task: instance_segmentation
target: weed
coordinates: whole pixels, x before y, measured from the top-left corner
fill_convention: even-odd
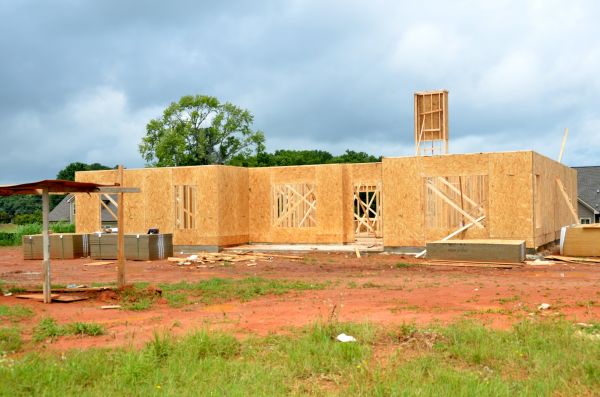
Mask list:
[[[504,298],[499,298],[498,300],[500,304],[503,304],[511,302],[515,302],[520,300],[520,296],[518,295],[513,295],[515,296]]]
[[[42,319],[39,323],[33,330],[33,341],[40,342],[49,338],[54,339],[66,333],[63,327],[59,326],[54,319],[48,317]]]
[[[66,334],[80,335],[97,336],[105,334],[105,329],[102,325],[93,323],[74,322],[67,325],[66,328]]]
[[[14,327],[0,327],[0,354],[7,352],[14,352],[19,351],[22,345],[21,335],[18,328]]]
[[[404,268],[409,268],[414,266],[414,264],[412,264],[399,262],[395,264],[395,268],[399,268],[397,269]]]
[[[35,314],[30,308],[20,305],[9,306],[5,305],[0,305],[0,320],[7,319],[12,322],[17,322],[31,317]]]
[[[358,287],[357,283],[355,281],[351,281],[347,283],[347,288],[353,289]]]

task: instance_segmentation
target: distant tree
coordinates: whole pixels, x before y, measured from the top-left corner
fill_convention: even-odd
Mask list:
[[[97,163],[92,163],[90,164],[78,162],[74,162],[69,164],[64,168],[58,172],[56,179],[75,181],[75,172],[80,171],[107,170],[111,169],[113,168]]]
[[[248,167],[288,166],[293,165],[327,164],[336,163],[357,163],[376,162],[382,159],[363,152],[357,152],[348,150],[343,154],[339,156],[333,156],[330,152],[319,150],[278,150],[272,153],[263,152],[251,156],[239,155],[234,157],[227,163],[230,165]]]
[[[251,128],[253,121],[253,115],[247,110],[242,109],[230,103],[220,103],[216,97],[197,95],[183,97],[177,102],[173,102],[165,109],[161,118],[151,120],[146,127],[146,134],[142,139],[139,150],[146,163],[153,166],[176,166],[218,164],[224,164],[239,154],[249,156],[254,152],[259,153],[264,150],[264,136],[262,132]]]
[[[328,163],[363,163],[376,162],[381,161],[381,156],[377,157],[363,152],[357,152],[350,150],[346,150],[344,154],[337,156],[333,157]]]
[[[8,213],[4,211],[0,211],[0,224],[3,224],[10,223],[11,219],[11,217]]]

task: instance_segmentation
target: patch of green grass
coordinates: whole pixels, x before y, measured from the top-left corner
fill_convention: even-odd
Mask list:
[[[166,300],[169,300],[169,295],[173,299],[172,293],[176,292],[189,294],[198,298],[199,301],[206,304],[223,301],[236,300],[247,301],[261,296],[270,295],[281,295],[295,290],[299,291],[306,290],[317,290],[325,288],[328,284],[326,283],[310,283],[302,281],[290,280],[268,279],[257,277],[250,277],[243,279],[232,279],[214,278],[194,283],[184,282],[172,284],[161,284],[160,287],[165,293]],[[176,297],[175,300],[180,299]]]
[[[412,264],[399,262],[394,265],[395,268],[409,268],[414,266],[416,265]]]
[[[50,225],[50,227],[53,233],[75,233],[75,224],[70,223],[66,222],[58,222]]]
[[[99,324],[91,323],[75,322],[62,325],[57,324],[54,319],[48,317],[41,320],[37,326],[33,329],[33,341],[40,342],[49,339],[54,339],[60,336],[67,335],[82,335],[97,336],[105,334],[105,328]]]
[[[371,282],[367,282],[362,284],[362,288],[381,288],[382,286],[382,285]]]
[[[347,288],[354,289],[358,287],[357,283],[355,281],[351,281],[347,283]]]
[[[5,305],[0,305],[0,320],[6,319],[12,322],[17,322],[31,317],[35,314],[30,308],[20,305],[9,306]]]
[[[17,327],[0,327],[0,354],[10,352],[15,352],[20,350],[22,345],[22,340],[20,332]]]
[[[188,298],[187,294],[179,292],[166,292],[163,296],[167,301],[169,306],[177,308],[182,307],[188,304]]]
[[[0,365],[0,395],[56,395],[66,393],[73,395],[132,395],[163,395],[184,395],[201,390],[203,395],[341,395],[377,396],[400,395],[445,396],[504,396],[597,395],[600,388],[600,345],[597,341],[576,336],[577,328],[564,321],[525,322],[517,324],[512,330],[492,330],[472,322],[462,322],[446,327],[419,327],[413,324],[405,324],[394,329],[383,329],[367,324],[328,323],[315,325],[294,331],[292,335],[272,335],[265,337],[250,337],[241,342],[229,334],[206,331],[199,331],[179,339],[169,334],[158,334],[141,349],[104,349],[68,352],[60,355],[55,353],[31,353],[15,359],[10,368]],[[342,332],[356,337],[356,343],[339,343],[334,337]]]

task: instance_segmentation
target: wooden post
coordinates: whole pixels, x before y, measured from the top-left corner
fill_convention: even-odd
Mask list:
[[[44,303],[51,303],[50,262],[50,253],[49,230],[49,194],[48,189],[43,189],[42,194],[42,214],[43,228],[42,232],[43,240],[43,260],[42,264],[43,268],[42,270],[43,278],[43,295]]]
[[[118,195],[118,217],[117,221],[118,231],[118,275],[117,284],[119,288],[125,286],[125,263],[124,240],[124,193],[120,192]],[[124,186],[123,185],[123,166],[119,164],[118,169],[118,182],[120,187]]]

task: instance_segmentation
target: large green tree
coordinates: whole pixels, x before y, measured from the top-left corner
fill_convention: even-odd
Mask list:
[[[255,152],[260,154],[264,149],[264,136],[262,131],[252,130],[253,116],[248,110],[242,109],[230,103],[220,103],[216,97],[197,95],[183,97],[177,102],[173,102],[165,109],[161,118],[153,119],[147,124],[146,133],[138,149],[148,165],[157,166],[177,166],[219,164],[224,164],[237,155],[243,155],[248,156]]]

